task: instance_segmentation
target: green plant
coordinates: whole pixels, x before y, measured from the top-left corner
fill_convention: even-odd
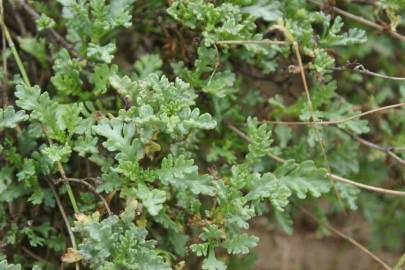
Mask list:
[[[370,71],[356,61],[388,74],[403,73],[404,43],[403,1],[383,1],[360,8],[356,3],[323,4],[320,11],[317,1],[291,0],[229,0],[225,1],[179,0],[169,1],[97,0],[17,1],[1,1],[3,104],[0,113],[0,225],[1,245],[0,269],[54,269],[62,263],[66,268],[105,269],[190,269],[224,270],[233,260],[247,255],[260,239],[247,230],[254,217],[263,216],[288,234],[293,233],[293,220],[307,209],[317,210],[320,234],[337,231],[328,224],[327,218],[356,210],[370,223],[373,232],[369,245],[371,249],[386,249],[393,252],[404,251],[405,245],[398,240],[404,237],[404,159],[405,129],[404,104],[405,96],[404,79]],[[259,80],[270,80],[271,89],[258,89],[254,83]],[[388,32],[384,36],[369,27]],[[388,27],[373,21],[384,20]],[[14,20],[7,12],[18,14]],[[378,119],[371,114],[383,112]],[[360,192],[360,188],[378,193]],[[336,13],[354,20],[345,20]]]

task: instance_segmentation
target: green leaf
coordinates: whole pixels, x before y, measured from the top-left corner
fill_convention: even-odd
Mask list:
[[[45,14],[41,14],[39,18],[36,21],[37,26],[38,30],[39,31],[43,31],[47,29],[53,28],[55,25],[55,21],[51,18],[49,17]]]
[[[206,85],[201,89],[205,92],[219,98],[222,98],[228,95],[237,91],[234,86],[236,80],[235,76],[236,75],[228,70],[227,71],[214,73],[213,76],[208,79]]]
[[[270,2],[265,0],[257,0],[256,4],[242,8],[241,10],[254,16],[255,17],[263,19],[264,21],[271,22],[277,21],[278,19],[282,17],[282,13],[280,10],[280,3],[275,1],[274,2]]]
[[[13,106],[8,106],[3,109],[4,108],[0,108],[0,130],[6,128],[15,128],[19,122],[25,121],[29,118],[28,115],[27,116],[23,110],[15,112],[15,110]]]
[[[134,67],[135,72],[134,79],[142,80],[143,79],[147,78],[150,74],[154,73],[160,76],[162,72],[160,70],[163,64],[162,60],[158,54],[147,54],[142,56],[135,62]]]
[[[117,159],[127,159],[134,158],[138,160],[142,158],[144,154],[142,145],[139,139],[135,138],[135,125],[131,123],[126,123],[118,118],[114,118],[110,120],[104,119],[97,124],[99,125],[93,126],[93,130],[99,135],[105,137],[108,141],[103,142],[103,146],[107,148],[110,151],[117,151],[119,152],[116,156]]]
[[[270,149],[270,145],[271,145],[273,141],[271,138],[272,132],[266,124],[259,125],[257,119],[249,117],[247,120],[248,132],[247,132],[250,139],[249,147],[249,153],[255,158],[257,158],[265,156],[269,153]]]
[[[90,43],[87,52],[87,56],[96,60],[99,61],[106,63],[111,63],[111,62],[114,57],[114,53],[116,49],[116,45],[113,43],[109,43],[105,46],[101,46],[97,44]]]
[[[222,244],[224,248],[226,248],[229,254],[247,254],[251,248],[255,247],[260,239],[258,237],[246,234],[235,234],[230,238],[226,240]]]
[[[163,207],[163,204],[166,200],[166,193],[163,191],[158,189],[154,189],[150,190],[146,185],[140,185],[138,186],[137,191],[137,197],[141,200],[143,205],[145,206],[148,211],[150,215],[155,216],[158,214]]]
[[[215,253],[213,248],[212,247],[209,253],[209,256],[203,260],[202,269],[207,270],[226,270],[227,267],[226,267],[225,263],[221,261],[216,258]]]
[[[181,190],[182,189],[189,189],[192,193],[197,194],[214,195],[214,189],[212,185],[213,178],[209,175],[198,175],[198,167],[194,165],[194,161],[190,159],[186,159],[185,155],[180,155],[177,157],[170,155],[163,159],[161,167],[157,172],[158,177],[162,183],[166,184],[170,184]]]
[[[301,199],[305,199],[308,193],[309,194],[315,197],[320,197],[323,193],[328,193],[331,187],[331,183],[326,174],[327,171],[324,169],[320,169],[315,166],[314,162],[310,160],[297,164],[291,160],[284,164],[274,172],[275,176],[294,193]]]
[[[117,73],[118,69],[118,66],[114,65],[111,66],[111,68],[106,64],[100,63],[102,64],[96,64],[95,68],[94,69],[94,73],[92,76],[92,80],[94,84],[94,93],[95,95],[99,95],[104,94],[107,90],[109,83],[109,78],[113,76]]]
[[[65,162],[69,157],[71,153],[71,148],[67,143],[63,146],[53,144],[49,146],[42,149],[41,151],[46,157],[50,159],[52,163],[61,162]]]
[[[43,66],[41,67],[47,68],[48,65],[47,60],[46,48],[45,43],[45,39],[37,39],[29,37],[24,37],[26,38],[18,38],[19,43],[22,50],[23,50],[38,60],[38,62]]]
[[[22,270],[21,265],[17,264],[8,264],[6,260],[2,260],[1,262],[0,260],[0,269],[5,270]]]
[[[359,189],[353,186],[346,184],[340,183],[336,183],[335,186],[340,198],[346,202],[351,210],[357,210],[358,206],[356,202],[358,198],[360,191]]]
[[[277,210],[282,211],[288,205],[289,201],[289,197],[291,196],[291,192],[289,188],[271,173],[266,173],[257,180],[252,183],[253,185],[252,189],[248,193],[245,198],[250,201],[258,200],[259,199],[270,198],[273,205]]]

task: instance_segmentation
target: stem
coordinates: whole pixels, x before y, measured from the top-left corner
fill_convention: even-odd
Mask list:
[[[15,45],[4,22],[3,16],[0,17],[2,17],[1,22],[2,29],[4,33],[6,39],[10,49],[11,49],[13,56],[16,62],[23,79],[26,85],[31,86],[28,76],[20,57],[15,47]]]
[[[380,264],[384,269],[388,270],[392,270],[392,268],[388,266],[385,262],[376,255],[374,254],[364,246],[349,236],[341,232],[328,223],[322,223],[320,220],[307,210],[301,207],[300,206],[301,211],[316,221],[320,224],[322,224],[328,229],[342,238],[346,240],[358,248],[363,252],[369,256],[374,260]]]

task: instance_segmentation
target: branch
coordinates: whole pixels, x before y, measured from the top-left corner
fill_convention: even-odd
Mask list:
[[[359,188],[379,193],[381,193],[389,195],[405,197],[405,192],[381,188],[356,182],[346,178],[333,174],[328,172],[326,175],[327,176],[334,180],[355,186]],[[248,142],[251,142],[251,139],[243,132],[230,123],[227,123],[227,126],[242,138]],[[288,161],[284,159],[270,152],[269,151],[268,156],[274,160],[280,163],[284,163]]]
[[[56,31],[54,29],[50,28],[51,29],[47,29],[47,30],[55,40],[58,43],[63,47],[72,53],[72,55],[76,57],[81,59],[82,58],[79,53],[75,50],[73,45],[66,42],[64,38]],[[24,1],[26,0],[19,0],[19,3],[22,8],[35,20],[39,19],[41,17],[40,16],[29,4]]]
[[[240,45],[255,44],[274,45],[289,45],[290,43],[286,41],[274,40],[266,39],[262,39],[264,40],[228,40],[216,41],[215,44],[222,45]]]
[[[52,192],[54,196],[58,207],[63,219],[69,235],[71,241],[72,247],[76,250],[77,250],[77,246],[74,235],[72,230],[68,219],[65,211],[62,204],[58,194],[57,193],[54,186],[50,180],[46,179],[47,182],[50,187]],[[80,268],[79,264],[77,262],[76,265],[76,270],[79,270]]]
[[[360,249],[361,251],[369,256],[378,263],[385,269],[390,270],[392,270],[392,268],[388,266],[385,262],[376,255],[374,254],[364,246],[349,236],[341,232],[328,223],[324,223],[320,221],[320,220],[307,210],[301,207],[300,206],[300,210],[308,216],[319,223],[320,224],[322,224],[328,229],[334,233],[352,244],[356,247]]]
[[[393,152],[392,148],[388,147],[384,147],[371,142],[353,134],[349,132],[345,131],[347,133],[353,138],[361,144],[362,144],[373,149],[383,152],[390,156],[400,163],[404,165],[405,165],[405,160],[401,158],[395,153]]]
[[[405,41],[405,36],[399,33],[381,25],[369,20],[362,17],[343,10],[333,6],[328,6],[332,11],[338,14],[356,21],[362,24],[366,25],[375,29],[381,32],[387,32],[393,37],[398,39],[402,41]],[[309,2],[314,4],[322,8],[322,4],[314,0],[308,0]]]
[[[350,64],[348,64],[348,65],[340,67],[337,67],[331,68],[332,70],[341,71],[354,71],[363,74],[371,76],[373,76],[390,80],[399,81],[405,81],[405,77],[401,77],[389,76],[387,75],[374,72],[367,69],[361,64],[355,65],[354,67],[350,67]]]
[[[358,114],[345,118],[339,120],[321,121],[273,121],[265,120],[262,122],[273,124],[294,125],[310,125],[314,124],[321,125],[334,125],[339,124],[358,118],[360,118],[367,115],[391,109],[405,106],[405,102],[400,102],[402,103],[398,103],[386,106],[380,107]]]
[[[66,183],[67,182],[72,182],[79,183],[86,186],[86,187],[90,190],[97,196],[98,196],[104,205],[107,211],[109,216],[112,216],[112,212],[108,204],[108,203],[102,195],[98,193],[96,189],[90,184],[82,179],[72,178],[59,178],[55,183],[57,184],[62,182]]]

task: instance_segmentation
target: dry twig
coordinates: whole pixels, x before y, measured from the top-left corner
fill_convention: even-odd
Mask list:
[[[346,240],[361,250],[361,251],[369,256],[378,263],[385,269],[390,270],[392,270],[392,268],[388,266],[385,262],[376,255],[369,250],[364,246],[349,236],[341,232],[337,229],[335,228],[331,225],[327,223],[323,223],[320,220],[307,210],[301,207],[300,206],[300,210],[308,216],[312,218],[314,220],[321,224],[321,223],[328,229],[337,235]]]
[[[341,9],[333,6],[328,6],[328,8],[334,12],[340,15],[356,21],[362,24],[366,25],[375,29],[381,32],[387,32],[393,37],[399,39],[397,40],[405,41],[405,36],[401,34],[386,27],[364,18]],[[317,2],[319,1],[311,0],[307,0],[310,2],[320,7],[324,4]]]
[[[278,121],[264,120],[264,122],[272,124],[296,125],[310,125],[314,124],[321,125],[334,125],[339,124],[358,118],[371,114],[387,110],[400,107],[404,107],[405,106],[405,102],[400,102],[402,103],[398,103],[386,106],[376,108],[362,113],[358,114],[345,118],[337,120],[323,121]]]
[[[102,202],[109,216],[113,215],[112,214],[112,212],[105,198],[100,194],[97,191],[93,186],[84,180],[83,179],[71,178],[60,178],[55,182],[56,184],[60,183],[64,182],[64,183],[68,182],[72,182],[79,183],[86,186],[88,189],[92,191],[95,195],[99,197],[99,198]]]

